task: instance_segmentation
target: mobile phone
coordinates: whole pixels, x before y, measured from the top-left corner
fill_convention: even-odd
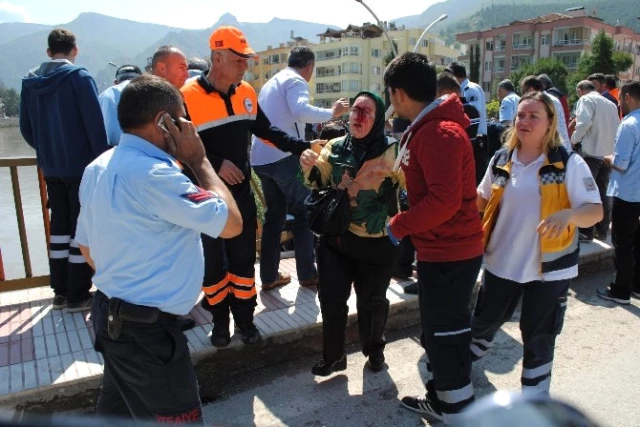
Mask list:
[[[157,123],[157,124],[164,132],[169,133],[170,133],[166,126],[164,122],[163,116],[162,115]],[[181,129],[180,122],[180,121],[172,117],[171,117],[174,124],[178,129]]]

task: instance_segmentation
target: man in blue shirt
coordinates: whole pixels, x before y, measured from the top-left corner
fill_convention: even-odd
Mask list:
[[[252,167],[260,179],[267,206],[261,241],[260,270],[263,292],[290,283],[291,277],[278,271],[280,259],[280,236],[288,213],[293,216],[293,229],[297,274],[301,286],[313,286],[318,284],[313,246],[314,238],[309,226],[308,216],[304,201],[311,191],[303,185],[298,176],[300,170],[298,156],[282,151],[266,140],[253,136],[250,160]],[[331,109],[319,108],[310,104],[308,82],[312,77],[315,64],[315,53],[307,46],[296,46],[291,50],[288,60],[288,67],[278,73],[269,80],[261,90],[258,100],[260,107],[271,123],[294,137],[305,139],[305,123],[325,122],[348,112],[349,105],[347,99],[340,99],[334,103]]]
[[[74,65],[78,52],[75,35],[66,29],[55,29],[49,33],[47,53],[51,59],[32,70],[22,80],[20,112],[20,130],[27,143],[36,150],[37,160],[45,178],[51,216],[49,254],[50,282],[55,295],[52,305],[53,310],[66,308],[70,312],[89,310],[91,306],[90,292],[92,271],[80,252],[74,236],[79,209],[78,190],[84,168],[99,155],[108,149],[104,126],[99,106],[97,88],[94,80],[85,68]]]
[[[109,145],[117,145],[122,133],[117,118],[117,107],[122,91],[131,79],[142,75],[140,68],[134,65],[123,65],[117,69],[114,82],[114,86],[109,87],[99,95],[99,101],[107,133],[107,137]]]
[[[204,148],[192,123],[183,119],[186,114],[180,92],[168,82],[156,76],[142,76],[131,81],[123,91],[118,108],[118,118],[124,133],[118,146],[99,157],[86,168],[80,189],[81,210],[76,235],[80,250],[95,270],[94,283],[97,288],[91,316],[95,333],[95,347],[104,357],[105,371],[97,407],[97,414],[129,415],[136,419],[152,419],[159,423],[202,423],[202,410],[195,373],[178,317],[189,313],[199,297],[204,271],[201,233],[216,237],[232,238],[242,230],[242,220],[236,204],[225,184],[219,179],[205,155]],[[183,173],[176,160],[188,166],[202,187],[197,187]]]
[[[515,88],[511,80],[505,79],[498,84],[497,94],[500,101],[499,122],[504,125],[512,126],[515,121],[518,105],[520,98],[515,92]]]
[[[611,173],[606,196],[612,197],[612,241],[615,251],[615,261],[616,271],[615,280],[611,283],[609,288],[598,289],[597,295],[602,298],[626,305],[630,303],[630,297],[640,298],[640,229],[638,221],[640,212],[640,81],[628,81],[620,88],[620,105],[624,118],[618,129],[613,155],[605,156],[604,161],[613,168]]]

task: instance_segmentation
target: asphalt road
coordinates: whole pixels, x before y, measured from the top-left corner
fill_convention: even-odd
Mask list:
[[[414,426],[435,425],[400,406],[399,397],[424,393],[424,354],[419,342],[420,327],[413,327],[391,334],[386,351],[388,369],[375,374],[364,368],[365,359],[356,345],[349,348],[348,370],[326,378],[313,377],[309,370],[318,358],[305,358],[239,376],[233,386],[221,392],[220,398],[204,407],[207,425],[222,426],[298,426],[309,427],[332,426]],[[640,427],[640,300],[632,300],[632,306],[621,307],[595,297],[595,289],[611,281],[612,271],[604,271],[580,278],[571,287],[569,305],[563,332],[558,338],[551,390],[552,397],[571,403],[604,426],[617,427]],[[490,354],[473,366],[472,379],[478,398],[498,390],[519,391],[522,349],[516,311],[514,318],[503,327]]]

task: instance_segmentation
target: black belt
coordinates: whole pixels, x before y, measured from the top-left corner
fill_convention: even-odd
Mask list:
[[[122,326],[125,321],[149,324],[153,324],[163,320],[174,321],[178,319],[177,315],[164,312],[154,307],[149,307],[130,303],[118,298],[109,298],[101,292],[98,291],[108,304],[108,333],[111,339],[118,339],[122,330]]]

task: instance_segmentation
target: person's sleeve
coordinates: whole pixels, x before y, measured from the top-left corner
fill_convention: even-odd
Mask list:
[[[228,216],[228,209],[226,203],[214,193],[196,186],[178,168],[164,164],[157,166],[150,172],[145,181],[140,195],[141,203],[153,214],[167,222],[203,233],[215,238],[219,237],[226,224]]]
[[[575,144],[581,142],[585,136],[592,124],[592,118],[593,112],[590,103],[584,100],[579,100],[576,110],[576,124],[574,132],[571,138],[571,142]]]
[[[481,182],[477,188],[477,191],[481,196],[484,200],[489,200],[494,179],[493,173],[491,165],[493,165],[495,158],[495,154],[488,163],[488,166]]]
[[[572,151],[571,140],[568,131],[564,114],[564,110],[560,101],[556,99],[554,103],[558,114],[557,127],[560,137],[564,146],[568,151]]]
[[[480,116],[480,123],[478,129],[478,133],[482,135],[487,135],[487,117],[485,96],[484,92],[481,87],[477,86],[476,88],[478,95],[478,102],[477,106]]]
[[[80,205],[80,210],[77,221],[74,240],[79,244],[86,247],[90,247],[89,241],[85,226],[87,211],[88,209],[86,205],[86,195],[87,193],[86,188],[87,182],[87,178],[84,178],[90,173],[86,170],[85,170],[79,189],[79,194],[78,194]]]
[[[110,148],[107,142],[105,127],[102,114],[98,100],[98,94],[97,87],[93,78],[85,71],[79,72],[77,98],[78,106],[81,113],[85,128],[85,131],[89,139],[94,157],[97,157]]]
[[[600,204],[602,203],[597,185],[586,162],[579,156],[574,154],[570,158],[567,164],[567,190],[570,203],[572,208],[577,208],[585,204]]]
[[[499,121],[502,122],[504,121],[513,122],[515,118],[515,107],[514,103],[510,100],[506,102],[502,102],[500,107],[499,116]]]
[[[633,127],[623,123],[618,128],[615,141],[614,150],[614,157],[613,166],[617,169],[624,171],[628,168],[635,145],[640,143],[639,135],[633,131]]]
[[[323,147],[315,165],[305,173],[303,171],[304,183],[308,188],[315,189],[323,189],[331,183],[331,175],[333,167],[332,166],[328,159],[332,151],[334,143],[341,139],[339,138],[332,140]]]
[[[256,120],[251,130],[254,135],[260,138],[268,141],[274,145],[280,150],[294,154],[299,155],[305,150],[310,148],[310,144],[302,139],[290,136],[285,132],[275,126],[272,126],[269,120],[258,104]]]
[[[26,100],[26,92],[23,87],[21,94],[20,102],[19,119],[19,125],[21,133],[26,142],[33,148],[35,149],[35,143],[33,138],[33,134],[31,125],[29,113]]]
[[[425,232],[434,228],[450,220],[460,208],[462,203],[462,183],[463,167],[461,161],[465,144],[469,144],[464,137],[452,130],[442,130],[439,135],[430,136],[439,143],[414,144],[422,147],[417,153],[417,158],[423,173],[423,179],[428,183],[429,191],[423,199],[406,211],[398,214],[390,221],[392,234],[400,239],[407,235]]]
[[[108,89],[108,90],[99,95],[98,99],[104,122],[104,124],[107,136],[107,141],[110,146],[114,146],[118,144],[121,136],[121,129],[118,121],[117,112],[117,106],[112,91]]]
[[[309,123],[320,123],[328,121],[333,117],[332,110],[316,107],[311,105],[307,83],[301,79],[290,79],[287,84],[286,91],[286,97],[289,110],[298,122]]]

